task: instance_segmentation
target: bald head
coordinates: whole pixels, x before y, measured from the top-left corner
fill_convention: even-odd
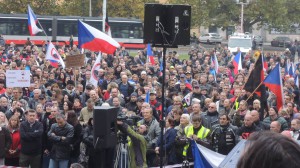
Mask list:
[[[280,133],[281,128],[281,124],[277,121],[272,121],[274,122],[271,122],[270,126],[270,130],[274,132]]]
[[[253,118],[250,114],[246,114],[244,118],[244,125],[247,127],[251,127],[253,124]]]
[[[253,122],[259,121],[259,115],[258,111],[254,110],[252,110],[251,113],[250,113],[253,119]]]

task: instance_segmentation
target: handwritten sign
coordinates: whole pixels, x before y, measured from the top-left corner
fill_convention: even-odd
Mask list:
[[[6,73],[6,86],[9,87],[29,87],[30,85],[30,70],[7,70]]]
[[[79,67],[84,66],[85,62],[85,56],[82,54],[78,54],[80,55],[71,55],[66,57],[65,62],[66,64],[66,68]]]

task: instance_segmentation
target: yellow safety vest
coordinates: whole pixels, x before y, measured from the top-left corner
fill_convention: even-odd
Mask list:
[[[207,128],[206,129],[203,125],[199,131],[198,130],[197,137],[202,140],[203,139],[205,139],[208,135],[210,131],[211,130]],[[189,137],[194,134],[194,129],[192,125],[190,126],[185,127],[185,131],[186,137]],[[187,155],[187,151],[189,147],[189,143],[186,145],[185,146],[183,150],[183,156],[186,156]]]

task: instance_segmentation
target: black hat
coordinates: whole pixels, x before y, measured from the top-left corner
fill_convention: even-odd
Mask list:
[[[86,86],[87,91],[88,90],[92,90],[93,89],[93,85],[89,84],[87,85]]]
[[[75,86],[75,82],[72,80],[68,80],[67,83],[67,85],[71,85]]]

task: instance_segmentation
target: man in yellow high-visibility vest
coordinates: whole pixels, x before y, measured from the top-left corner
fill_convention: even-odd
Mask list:
[[[185,127],[185,131],[186,137],[187,137],[191,140],[195,140],[197,143],[207,147],[209,146],[209,144],[207,140],[210,134],[210,129],[204,127],[201,123],[201,116],[199,115],[195,115],[192,119],[192,125],[190,126]],[[189,160],[191,160],[192,156],[191,147],[190,149],[189,141],[188,141],[183,150],[183,156],[187,158]]]

